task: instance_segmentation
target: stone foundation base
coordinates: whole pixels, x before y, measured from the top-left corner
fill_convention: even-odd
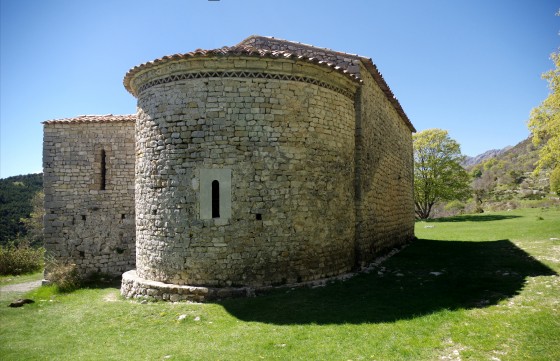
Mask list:
[[[393,249],[385,255],[378,258],[368,265],[355,272],[342,274],[338,276],[294,284],[289,284],[277,286],[248,287],[230,288],[218,288],[171,284],[143,279],[137,276],[135,269],[122,274],[121,295],[127,298],[168,301],[173,302],[183,301],[202,302],[220,299],[238,297],[246,297],[253,296],[271,291],[275,289],[309,287],[313,288],[326,286],[329,282],[338,281],[345,281],[360,273],[370,273],[383,262],[407,247],[409,243]]]
[[[225,298],[254,296],[254,289],[245,287],[237,288],[214,288],[183,285],[169,284],[161,282],[148,280],[141,278],[137,275],[135,269],[122,274],[121,295],[127,298],[141,298],[151,300],[158,300],[175,302],[180,301],[202,302],[212,300]]]

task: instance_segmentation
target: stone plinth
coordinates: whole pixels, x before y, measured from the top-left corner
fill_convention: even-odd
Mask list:
[[[246,287],[234,288],[226,288],[198,287],[194,286],[170,284],[156,281],[147,280],[138,276],[134,269],[123,274],[121,288],[121,293],[124,297],[129,298],[143,299],[155,301],[166,301],[175,302],[182,301],[201,302],[224,298],[239,297],[254,295],[254,290]]]

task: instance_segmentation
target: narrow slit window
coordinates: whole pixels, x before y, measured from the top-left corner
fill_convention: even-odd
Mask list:
[[[100,169],[100,190],[106,190],[106,175],[107,171],[106,158],[106,152],[103,148],[103,150],[101,150]]]
[[[200,169],[200,182],[199,205],[200,219],[205,220],[215,219],[214,225],[226,225],[231,217],[232,210],[231,207],[231,169]]]
[[[212,183],[212,218],[220,218],[220,192],[219,181],[217,180],[213,180]]]

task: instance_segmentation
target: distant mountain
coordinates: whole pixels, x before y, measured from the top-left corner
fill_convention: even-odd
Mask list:
[[[3,245],[10,241],[15,240],[18,235],[25,235],[26,230],[23,224],[20,220],[22,218],[28,218],[33,210],[33,206],[31,205],[31,201],[34,195],[43,188],[43,179],[42,174],[29,174],[16,176],[0,179],[0,245]]]
[[[538,159],[538,155],[539,147],[534,146],[530,136],[514,146],[509,146],[505,148],[497,150],[490,150],[475,157],[471,157],[469,164],[464,167],[468,169],[478,169],[489,170],[495,168],[509,171],[512,170],[524,172],[532,172],[535,168],[535,164]]]
[[[508,146],[502,149],[495,149],[489,150],[483,153],[473,157],[468,157],[460,164],[465,168],[477,165],[489,159],[494,158],[514,147]]]

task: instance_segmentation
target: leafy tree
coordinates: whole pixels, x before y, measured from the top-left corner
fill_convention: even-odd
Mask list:
[[[471,177],[475,178],[476,179],[481,177],[483,173],[481,167],[478,165],[474,167],[473,168],[471,171]]]
[[[550,190],[560,196],[560,166],[558,166],[551,172],[550,177]]]
[[[20,220],[23,218],[28,218],[33,211],[33,207],[31,200],[37,191],[41,191],[43,182],[42,174],[29,174],[0,179],[0,245],[4,245],[13,240],[19,237],[25,237],[27,230],[25,224]]]
[[[465,158],[461,155],[460,146],[456,141],[450,138],[447,131],[439,129],[428,129],[413,135],[414,159],[414,189],[415,211],[418,218],[423,219],[429,218],[432,208],[437,202],[468,198],[470,194],[469,181],[469,175],[459,163]]]
[[[551,58],[555,65],[555,69],[546,72],[542,76],[548,83],[550,93],[546,99],[537,107],[532,110],[528,125],[531,131],[534,145],[543,145],[539,152],[539,159],[536,165],[535,173],[537,174],[544,169],[557,169],[560,165],[560,52],[551,54]]]
[[[496,186],[491,172],[486,172],[480,177],[474,178],[472,182],[473,199],[475,203],[475,213],[483,213],[483,203],[491,197],[494,190]]]
[[[20,221],[24,224],[27,234],[25,238],[27,239],[31,246],[43,246],[43,217],[45,213],[44,208],[44,191],[38,191],[31,200],[31,204],[33,208],[29,218],[21,218]]]

